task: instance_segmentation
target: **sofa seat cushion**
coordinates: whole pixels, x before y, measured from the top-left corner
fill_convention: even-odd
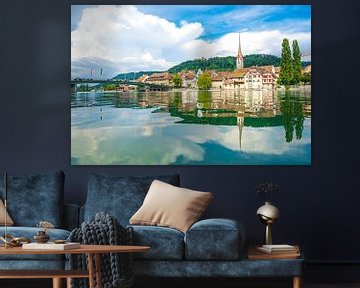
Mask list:
[[[181,232],[175,229],[165,227],[151,226],[131,226],[134,230],[134,245],[150,246],[151,248],[148,252],[134,253],[135,259],[167,260],[182,260],[184,257],[184,234]]]
[[[60,260],[64,259],[64,255],[25,255],[27,254],[21,255],[12,255],[0,255],[0,260],[56,260]],[[15,237],[24,237],[32,240],[34,235],[41,229],[36,227],[7,227],[7,233]],[[50,237],[50,241],[67,239],[70,233],[69,231],[61,229],[50,229],[46,232]],[[5,231],[4,227],[0,227],[0,235],[4,235]]]
[[[87,197],[84,207],[84,217],[81,221],[89,222],[93,221],[96,213],[103,212],[108,213],[116,218],[121,225],[125,226],[129,224],[129,220],[134,213],[140,208],[152,182],[156,179],[179,187],[179,174],[140,177],[126,176],[108,176],[96,174],[92,174],[89,176]]]
[[[185,236],[185,258],[188,260],[237,260],[241,254],[245,238],[245,231],[241,223],[231,219],[219,219],[210,219],[202,220],[194,224],[187,232]]]

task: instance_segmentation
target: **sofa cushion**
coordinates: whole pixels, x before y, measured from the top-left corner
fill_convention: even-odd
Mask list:
[[[39,259],[46,260],[60,260],[64,259],[64,255],[33,255],[0,255],[0,260],[41,260]],[[7,227],[7,233],[15,237],[24,237],[33,240],[33,236],[39,231],[43,229],[40,228],[32,227]],[[69,231],[61,229],[50,229],[46,232],[50,237],[50,241],[59,240],[63,240],[67,239],[70,233]],[[5,228],[0,226],[0,235],[5,235]]]
[[[194,224],[187,232],[185,236],[185,258],[189,260],[233,260],[238,259],[242,250],[245,237],[245,232],[243,226],[235,220],[229,219],[205,219],[207,220],[202,220]]]
[[[130,222],[131,224],[140,225],[153,225],[169,227],[177,229],[185,233],[191,225],[199,219],[213,198],[212,192],[202,192],[178,187],[156,180],[154,180],[144,200],[143,204],[137,212],[131,217]]]
[[[96,213],[101,212],[105,212],[115,217],[121,225],[126,226],[129,222],[130,217],[137,211],[142,204],[146,194],[153,180],[157,179],[176,186],[179,186],[180,182],[178,174],[171,175],[149,176],[142,177],[124,176],[107,176],[96,174],[91,174],[89,177],[87,198],[84,207],[84,221],[89,222],[93,221]]]
[[[12,226],[14,223],[13,221],[7,212],[5,216],[5,206],[2,200],[0,198],[0,226],[4,226],[5,224],[5,217],[6,219],[6,223],[8,226]]]
[[[170,228],[153,226],[132,226],[134,231],[134,245],[149,246],[152,248],[148,251],[139,253],[134,253],[135,259],[167,260],[182,260],[184,257],[184,234],[178,230]]]
[[[61,171],[47,173],[29,176],[8,176],[8,211],[16,226],[22,226],[35,227],[39,221],[45,220],[55,225],[56,229],[62,227],[63,205],[64,173]],[[3,185],[0,185],[0,195],[4,196]],[[3,175],[0,178],[0,183],[3,183]]]

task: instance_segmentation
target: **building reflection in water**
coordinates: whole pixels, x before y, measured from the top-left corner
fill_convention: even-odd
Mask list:
[[[310,91],[303,91],[299,90],[293,91],[278,91],[273,89],[251,90],[237,89],[239,90],[205,91],[190,90],[159,92],[136,92],[90,93],[77,93],[72,96],[72,107],[97,106],[107,105],[111,104],[118,108],[159,108],[152,113],[170,113],[170,115],[179,119],[176,123],[192,124],[238,126],[239,130],[239,147],[241,147],[244,126],[256,128],[265,127],[283,126],[286,143],[297,139],[301,139],[305,117],[311,117],[311,100]]]

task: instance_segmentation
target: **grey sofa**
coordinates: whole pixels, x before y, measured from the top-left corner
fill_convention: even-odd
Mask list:
[[[79,221],[78,216],[79,206],[63,203],[64,183],[64,174],[61,170],[52,172],[29,176],[8,176],[8,211],[10,216],[14,222],[14,226],[8,227],[7,232],[15,237],[25,237],[31,239],[41,228],[36,227],[37,223],[44,220],[48,221],[55,225],[55,229],[47,230],[51,240],[67,239],[71,230],[77,226]],[[64,269],[65,257],[62,255],[0,255],[0,269]],[[3,185],[0,185],[0,195],[3,200],[4,197]],[[4,235],[5,231],[4,226],[0,226],[0,235]],[[0,183],[3,183],[3,176],[0,176]]]
[[[241,222],[231,219],[217,219],[203,219],[194,224],[185,234],[175,229],[155,226],[133,226],[135,237],[135,245],[147,245],[151,247],[150,251],[143,253],[135,253],[135,274],[139,276],[162,277],[297,277],[302,275],[303,259],[281,260],[259,260],[255,261],[246,259],[245,238],[245,230]],[[80,221],[91,222],[96,213],[103,211],[116,217],[119,223],[125,226],[129,225],[129,219],[139,208],[153,180],[157,179],[176,186],[180,185],[180,175],[166,175],[150,177],[122,177],[93,174],[89,176],[87,197],[86,201],[80,212]]]

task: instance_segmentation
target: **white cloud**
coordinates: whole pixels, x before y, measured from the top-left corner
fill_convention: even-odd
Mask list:
[[[182,21],[179,25],[157,16],[142,13],[134,6],[110,6],[106,5],[87,8],[83,10],[81,19],[78,24],[76,30],[71,31],[71,41],[72,77],[88,77],[90,69],[98,72],[103,67],[103,78],[113,77],[120,72],[125,72],[145,70],[165,70],[181,62],[195,58],[206,57],[236,55],[238,44],[238,33],[228,33],[215,40],[204,40],[200,38],[204,33],[204,27],[201,23]],[[286,37],[290,39],[297,39],[302,49],[310,52],[310,33],[299,33],[283,32],[279,30],[268,30],[257,32],[248,31],[241,34],[243,54],[264,53],[279,55],[282,39]]]
[[[287,33],[277,30],[268,30],[270,31],[249,32],[245,32],[241,33],[241,40],[242,52],[244,55],[251,54],[271,54],[279,56],[281,52],[281,44],[283,39],[287,38],[291,41],[297,39],[299,43],[301,51],[310,51],[311,39],[311,34],[302,32],[296,33]],[[212,45],[214,51],[217,51],[217,55],[222,56],[234,55],[237,53],[238,45],[238,33],[230,33],[223,36],[209,45]]]

